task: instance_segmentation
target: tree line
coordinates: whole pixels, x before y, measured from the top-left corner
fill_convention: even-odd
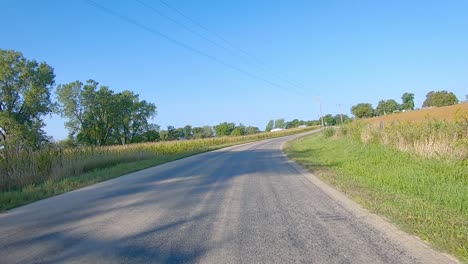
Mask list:
[[[156,115],[156,106],[152,103],[139,99],[139,95],[127,90],[117,93],[106,86],[101,86],[95,80],[89,80],[85,83],[78,81],[67,84],[57,85],[55,93],[57,97],[56,103],[52,99],[52,91],[55,84],[55,76],[54,69],[46,63],[25,58],[21,52],[0,49],[0,148],[7,146],[39,148],[52,140],[43,130],[45,124],[42,118],[48,114],[57,113],[67,119],[66,126],[70,135],[70,140],[82,145],[99,145],[124,144],[142,141],[146,133],[153,127],[147,120]]]
[[[22,148],[26,147],[39,148],[52,140],[43,129],[45,125],[43,117],[56,112],[68,121],[64,124],[69,132],[69,138],[59,143],[69,146],[86,145],[102,146],[107,145],[137,143],[141,142],[207,138],[217,136],[238,136],[255,134],[261,131],[257,127],[225,122],[212,126],[193,127],[189,125],[179,128],[169,126],[162,131],[158,125],[148,122],[158,114],[156,104],[139,99],[139,95],[127,90],[116,92],[94,80],[89,80],[85,82],[77,81],[66,84],[55,85],[55,76],[54,69],[46,63],[25,58],[22,53],[17,51],[0,49],[0,150],[8,145]],[[52,100],[54,86],[57,102]]]
[[[282,129],[286,129],[295,128],[302,126],[312,126],[321,125],[321,120],[310,120],[306,121],[304,120],[294,119],[290,121],[285,121],[284,117],[276,120],[269,120],[266,126],[265,131],[270,131],[276,128]],[[323,117],[325,125],[333,126],[339,123],[339,120],[344,120],[345,123],[351,118],[346,115],[337,115],[333,116],[332,114],[328,114]]]
[[[400,105],[395,99],[380,100],[376,108],[374,109],[371,103],[360,103],[356,105],[352,106],[351,111],[354,116],[358,118],[366,118],[375,116],[379,116],[403,111],[414,110],[415,108],[414,98],[414,94],[406,92],[401,97],[402,102]],[[425,101],[423,103],[422,107],[437,107],[453,105],[459,103],[458,99],[454,93],[443,90],[441,91],[431,91],[427,93]]]

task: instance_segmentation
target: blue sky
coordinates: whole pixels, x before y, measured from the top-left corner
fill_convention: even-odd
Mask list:
[[[1,9],[0,48],[22,51],[26,58],[45,61],[55,68],[57,84],[93,79],[117,92],[128,89],[137,92],[141,98],[157,104],[158,114],[153,122],[162,126],[211,125],[226,121],[258,126],[263,129],[269,119],[284,118],[317,119],[319,115],[317,96],[321,98],[324,113],[339,113],[339,103],[347,114],[352,105],[362,102],[370,102],[375,106],[380,99],[399,99],[404,92],[415,92],[417,107],[421,106],[427,92],[434,90],[451,90],[462,100],[468,91],[468,1],[306,1],[244,0],[230,1],[208,0],[163,0],[211,31],[206,32],[157,0],[141,0],[160,12],[221,45],[229,46],[210,32],[214,32],[257,59],[246,56],[236,49],[220,48],[133,0],[92,0],[153,30],[259,78],[254,78],[180,46],[103,11],[84,0],[56,1],[0,0]],[[46,118],[47,132],[57,139],[65,138],[67,134],[61,118],[54,116]]]

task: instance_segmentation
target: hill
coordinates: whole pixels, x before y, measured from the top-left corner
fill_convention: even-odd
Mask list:
[[[463,103],[450,106],[429,108],[418,110],[392,114],[383,116],[371,117],[373,118],[363,119],[367,122],[373,124],[380,124],[380,122],[386,123],[390,123],[394,121],[405,121],[418,122],[430,119],[443,120],[451,121],[457,118],[463,118],[468,119],[468,103]]]

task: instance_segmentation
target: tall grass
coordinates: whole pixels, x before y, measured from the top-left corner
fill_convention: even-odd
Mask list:
[[[181,141],[161,142],[143,143],[120,146],[92,147],[86,147],[67,149],[63,149],[56,145],[51,145],[35,151],[17,146],[6,146],[0,152],[0,191],[8,191],[43,183],[49,180],[58,180],[83,174],[94,170],[106,168],[119,164],[135,162],[136,161],[156,159],[167,156],[173,156],[185,153],[199,153],[223,146],[282,136],[308,131],[318,127],[310,127],[301,129],[290,129],[283,131],[235,137],[219,137],[204,139]]]
[[[412,233],[457,256],[468,263],[468,111],[456,110],[452,116],[445,115],[443,119],[435,119],[431,117],[422,118],[420,113],[414,114],[412,121],[395,116],[375,122],[367,120],[357,120],[335,131],[326,131],[321,135],[312,136],[293,142],[287,150],[290,156],[306,166],[324,180],[332,184],[372,211],[385,216],[407,231]]]
[[[427,108],[419,110],[410,111],[379,116],[366,119],[365,120],[367,123],[378,124],[381,122],[388,123],[395,121],[407,121],[416,122],[423,121],[427,119],[432,119],[452,121],[456,120],[460,115],[466,115],[468,111],[468,102],[458,104],[449,106]]]
[[[323,134],[310,136],[291,142],[286,149],[288,155],[309,169],[323,180],[336,186],[340,190],[373,212],[380,214],[394,222],[408,232],[412,233],[444,250],[456,255],[468,263],[468,166],[457,160],[442,160],[438,158],[424,158],[409,152],[404,152],[378,144],[365,144],[344,136],[340,137],[327,137]]]
[[[417,122],[405,121],[394,121],[390,123],[370,124],[364,121],[356,121],[338,131],[337,135],[344,135],[362,143],[369,144],[379,144],[402,151],[416,154],[421,157],[451,160],[467,161],[468,157],[468,117],[463,115],[453,121],[429,119]]]

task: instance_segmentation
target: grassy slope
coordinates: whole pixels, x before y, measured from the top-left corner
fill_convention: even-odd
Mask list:
[[[464,261],[468,261],[468,167],[461,163],[450,163],[437,160],[422,159],[407,153],[389,149],[376,145],[365,145],[353,142],[345,138],[336,139],[326,138],[322,135],[313,135],[292,142],[285,148],[288,155],[311,170],[316,175],[335,186],[340,190],[370,210],[386,217],[397,224],[405,231],[415,234],[439,248],[456,255]]]
[[[118,177],[126,174],[151,167],[193,155],[230,146],[271,138],[309,131],[319,127],[310,127],[306,129],[293,129],[280,132],[271,133],[263,137],[255,138],[250,136],[232,138],[233,140],[223,144],[215,143],[212,145],[201,145],[200,147],[179,153],[171,154],[158,155],[148,159],[117,164],[93,170],[76,176],[72,176],[56,179],[51,179],[39,184],[33,184],[25,187],[7,191],[0,191],[0,212],[6,210],[70,191],[74,190],[103,181]],[[190,141],[184,141],[180,144],[190,144]]]
[[[423,121],[428,119],[445,120],[452,120],[464,114],[468,113],[468,103],[463,103],[449,106],[428,108],[424,109],[400,113],[391,114],[380,116],[364,119],[364,121],[373,124],[378,124],[381,122],[386,123],[390,123],[394,121],[410,121],[414,122]]]

